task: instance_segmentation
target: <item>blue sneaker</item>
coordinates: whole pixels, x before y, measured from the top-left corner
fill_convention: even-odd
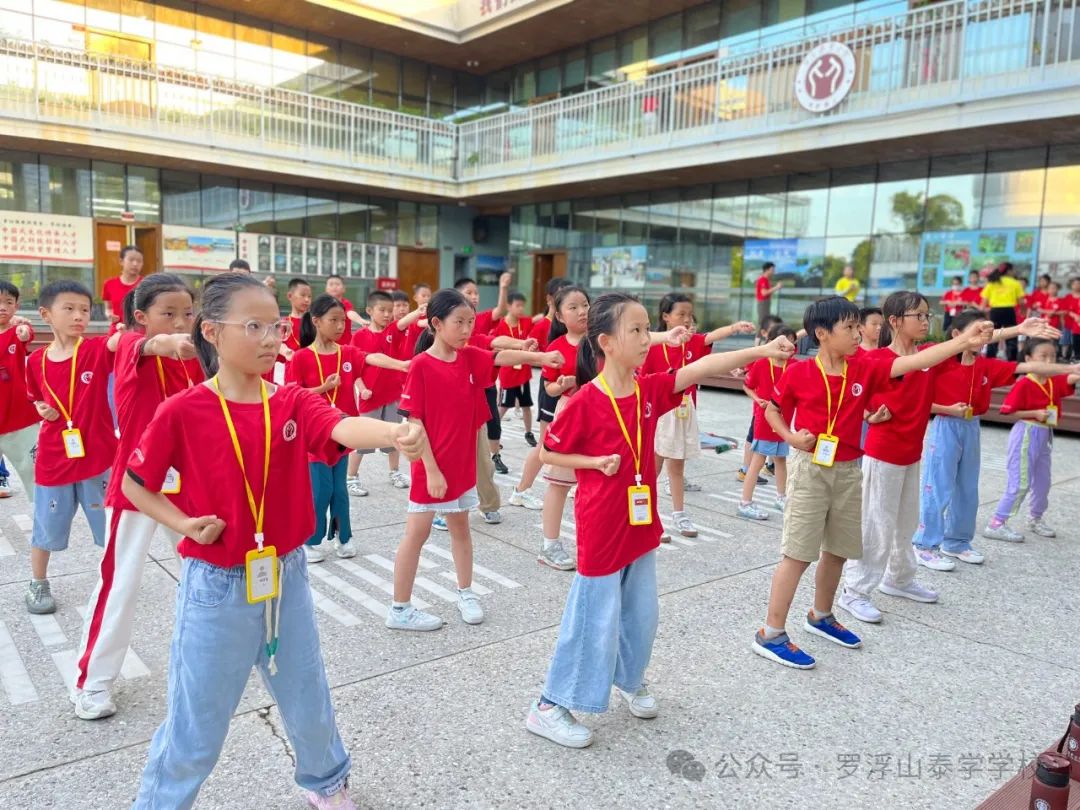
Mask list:
[[[816,663],[815,659],[803,651],[792,642],[786,632],[771,640],[764,639],[763,631],[757,631],[752,646],[753,652],[767,659],[786,666],[799,669],[813,669]]]
[[[437,530],[444,531],[448,531],[448,527],[444,516],[437,514],[433,520],[433,528]]]
[[[832,613],[828,614],[819,620],[815,621],[812,613],[808,613],[803,627],[806,631],[830,640],[842,646],[849,648],[860,648],[863,641],[856,635],[837,621]]]

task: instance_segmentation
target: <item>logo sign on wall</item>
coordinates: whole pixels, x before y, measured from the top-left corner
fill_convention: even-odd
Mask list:
[[[818,45],[808,52],[800,64],[796,74],[794,87],[796,98],[803,108],[814,113],[823,113],[836,107],[848,94],[855,80],[856,66],[854,54],[847,46],[840,42],[830,41]]]

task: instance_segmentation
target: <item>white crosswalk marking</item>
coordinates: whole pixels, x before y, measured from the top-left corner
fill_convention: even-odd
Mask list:
[[[29,533],[33,530],[33,521],[30,516],[22,514],[17,514],[12,516],[13,520],[21,531]]]
[[[11,556],[15,555],[15,550],[1,530],[0,532],[0,557]]]
[[[742,503],[742,498],[740,493],[708,493],[708,497],[727,502],[733,503],[737,506]],[[759,499],[754,499],[753,503],[759,507],[775,515],[783,516],[783,511],[776,508],[775,504]]]
[[[561,524],[569,538],[576,540],[576,527],[574,523],[562,519]],[[668,552],[679,551],[679,548],[668,544],[661,543],[658,547],[661,551]],[[542,529],[542,524],[536,524],[537,526]]]
[[[67,643],[67,638],[55,616],[51,614],[45,614],[41,615],[29,614],[30,621],[45,647],[59,646]]]
[[[316,608],[324,612],[334,620],[345,627],[351,627],[360,624],[360,619],[349,611],[343,608],[324,594],[314,588],[310,588],[313,602]]]
[[[8,629],[4,623],[0,620],[0,681],[11,705],[20,705],[38,700],[38,694]]]
[[[384,604],[369,596],[344,580],[328,571],[322,569],[317,565],[311,565],[308,569],[310,575],[319,579],[327,585],[360,605],[381,619],[385,619],[388,607]]]
[[[474,562],[473,567],[474,573],[485,577],[507,588],[521,588],[521,584],[514,581],[494,571]],[[449,560],[453,559],[452,553],[448,550],[437,545],[430,540],[425,544],[424,549],[445,559]]]
[[[457,594],[451,592],[432,580],[422,576],[417,576],[414,580],[414,586],[420,588],[425,591],[446,601],[457,604],[458,599]],[[378,555],[367,555],[369,560],[393,572],[393,562]],[[414,597],[413,601],[418,607],[422,604],[427,604]]]
[[[688,546],[692,547],[697,545],[697,543],[687,538],[685,538],[680,535],[674,533],[670,533],[669,535],[674,543],[677,543],[681,545]]]
[[[73,649],[65,649],[67,650],[56,651],[51,654],[55,666],[70,696],[74,694],[75,686],[77,659],[77,652]]]
[[[376,554],[369,554],[364,556],[365,558],[386,569],[388,563],[390,567],[388,570],[393,571],[393,563],[380,555]],[[427,570],[438,569],[440,566],[436,563],[421,557],[419,561],[419,566],[421,570]]]
[[[483,596],[489,595],[493,592],[488,588],[474,580],[470,588],[478,595]],[[448,571],[440,571],[440,576],[454,583],[455,587],[457,586],[457,578],[455,573]]]
[[[721,539],[731,539],[732,535],[714,528],[696,525],[699,535],[697,539],[703,540],[707,542],[717,542]],[[662,519],[673,524],[675,518],[671,515],[661,515]]]
[[[388,595],[392,597],[394,593],[393,584],[387,581],[368,570],[349,560],[340,560],[333,563],[344,570],[376,587]],[[414,605],[420,609],[426,609],[429,605],[419,599],[413,599]],[[393,571],[392,564],[390,570]]]

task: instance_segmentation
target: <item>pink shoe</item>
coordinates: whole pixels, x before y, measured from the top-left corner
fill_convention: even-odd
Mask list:
[[[307,794],[307,798],[310,805],[318,810],[358,810],[357,806],[351,799],[348,794],[347,785],[343,785],[337,792],[329,796],[309,791]]]

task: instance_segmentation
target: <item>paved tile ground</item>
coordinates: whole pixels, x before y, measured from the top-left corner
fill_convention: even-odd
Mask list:
[[[771,572],[778,556],[779,516],[753,525],[734,516],[738,454],[710,455],[691,464],[691,476],[705,488],[688,499],[703,534],[660,551],[661,623],[649,676],[663,713],[654,721],[634,720],[622,706],[586,719],[598,736],[592,749],[569,752],[524,732],[523,718],[542,681],[571,577],[536,564],[539,514],[505,506],[499,527],[472,521],[478,577],[488,618],[480,627],[463,626],[448,600],[453,583],[446,536],[432,538],[416,595],[450,620],[442,633],[405,635],[382,628],[393,554],[403,525],[405,493],[390,488],[382,459],[364,461],[373,495],[352,501],[362,554],[350,562],[327,562],[312,571],[324,651],[341,730],[354,758],[353,794],[363,808],[616,807],[641,801],[656,807],[876,808],[973,807],[1059,733],[1080,693],[1080,653],[1073,637],[1080,619],[1080,439],[1057,438],[1050,514],[1060,537],[1012,545],[984,541],[986,566],[922,575],[942,592],[941,604],[927,606],[881,596],[884,623],[862,629],[867,645],[859,652],[826,647],[793,626],[793,636],[819,657],[814,672],[789,671],[751,655],[748,641],[763,617]],[[55,617],[31,621],[21,602],[28,574],[29,505],[21,495],[0,503],[0,800],[4,807],[120,808],[133,799],[150,737],[162,717],[177,565],[169,546],[157,540],[145,574],[135,638],[115,695],[122,711],[112,719],[91,724],[75,719],[66,695],[84,604],[94,583],[98,554],[81,519],[70,550],[55,557],[51,582],[60,607]],[[300,808],[277,710],[254,677],[236,717],[219,766],[202,791],[199,808]],[[744,436],[750,403],[736,393],[704,392],[701,398],[703,429]],[[1001,493],[1006,429],[984,427],[981,519]],[[519,421],[508,420],[505,457],[517,469],[526,450]],[[810,603],[810,580],[796,599],[796,613]]]

